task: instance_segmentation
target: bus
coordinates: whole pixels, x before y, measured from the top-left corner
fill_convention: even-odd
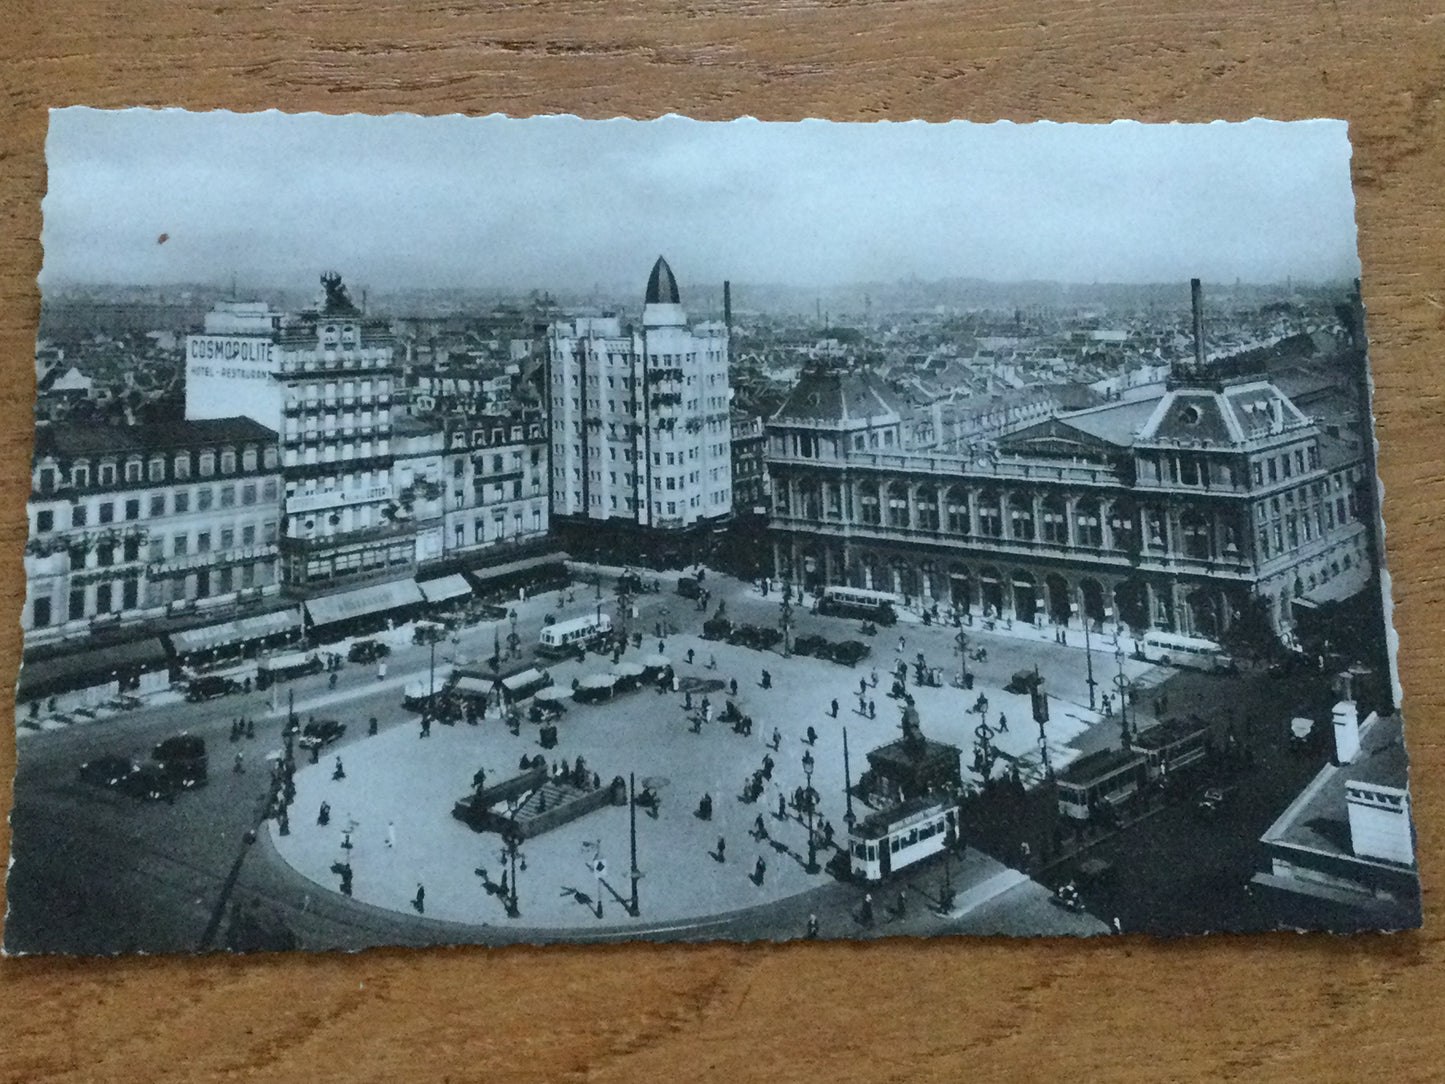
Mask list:
[[[543,628],[539,636],[538,654],[552,658],[562,658],[588,648],[610,636],[612,628],[610,617],[605,614],[591,614],[556,623]]]
[[[896,597],[893,593],[843,586],[827,586],[818,604],[818,612],[825,615],[840,616],[873,621],[881,625],[890,626],[896,622]]]
[[[1148,661],[1205,671],[1228,670],[1233,669],[1233,662],[1216,641],[1164,632],[1152,631],[1146,634],[1143,640],[1137,641],[1139,653]]]
[[[940,799],[936,795],[917,798],[859,820],[849,834],[850,869],[855,877],[869,883],[884,881],[892,874],[943,851],[951,838],[958,840],[958,800],[955,796]]]

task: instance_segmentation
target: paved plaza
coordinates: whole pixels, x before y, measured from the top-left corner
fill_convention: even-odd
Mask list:
[[[813,785],[822,798],[817,822],[831,821],[839,845],[844,841],[844,727],[854,781],[866,765],[865,752],[900,736],[901,703],[887,696],[896,660],[914,661],[919,653],[950,676],[959,669],[953,629],[905,622],[870,639],[874,654],[857,667],[704,641],[697,633],[703,616],[691,602],[664,593],[645,597],[633,627],[650,635],[661,621],[679,628],[663,640],[683,687],[709,688],[714,721],[694,732],[680,695],[646,688],[597,705],[572,704],[558,726],[558,747],[542,751],[537,724],[525,723],[516,737],[493,715],[478,725],[432,726],[429,738],[420,737],[419,719],[397,706],[380,736],[348,744],[298,771],[288,836],[269,828],[283,860],[328,892],[340,888],[333,865],[349,857],[340,844],[349,827],[355,900],[411,914],[418,885],[425,886],[425,917],[468,924],[502,924],[552,929],[705,924],[717,916],[772,903],[834,883],[826,872],[807,873],[807,829],[792,809],[779,820],[778,800],[804,785],[803,754],[814,757]],[[988,660],[968,665],[977,678],[974,690],[910,686],[928,737],[960,745],[968,769],[979,715],[969,711],[981,693],[988,698],[990,726],[1003,714],[1010,724],[994,743],[1027,772],[1041,757],[1027,696],[1003,691],[1009,673],[1038,663],[1054,694],[1046,736],[1054,768],[1077,756],[1101,718],[1088,710],[1083,650],[1026,635],[971,631],[971,646],[987,647]],[[611,805],[523,844],[516,885],[520,919],[507,919],[498,885],[506,864],[499,836],[475,832],[452,816],[452,805],[470,791],[473,773],[484,767],[490,785],[517,773],[520,758],[541,753],[554,765],[582,757],[604,782],[630,774],[658,785],[662,800],[657,817],[637,811],[640,916],[632,919],[618,900],[630,895],[628,809]],[[735,620],[777,624],[780,600],[737,582],[711,576],[709,582]],[[818,617],[797,608],[791,634],[814,632],[836,640],[859,636],[856,622]],[[550,666],[556,684],[566,689],[576,677],[610,669],[610,659],[595,655]],[[732,678],[738,681],[737,707],[755,719],[750,737],[716,721]],[[767,755],[774,761],[771,781],[757,803],[741,802],[742,785]],[[519,604],[519,626],[528,634],[557,603],[554,594]],[[297,708],[345,715],[346,692],[308,696]],[[1009,891],[997,864],[978,855],[972,883]],[[595,590],[578,586],[564,615],[596,608]],[[1101,683],[1115,672],[1114,655],[1100,650],[1094,659]],[[655,635],[623,657],[638,660],[659,647]],[[693,815],[704,792],[714,799],[711,821]],[[859,709],[859,680],[867,681],[874,717]],[[322,800],[331,806],[329,826],[315,823]],[[332,780],[336,755],[344,760],[346,779]],[[607,868],[600,883],[591,865],[599,853]],[[1138,676],[1143,665],[1126,661],[1126,676]],[[760,883],[753,878],[760,857],[767,867]],[[764,668],[772,674],[772,689],[760,687]],[[805,740],[810,724],[818,733],[815,746]],[[610,592],[601,604],[616,613]],[[755,833],[759,816],[768,836]]]

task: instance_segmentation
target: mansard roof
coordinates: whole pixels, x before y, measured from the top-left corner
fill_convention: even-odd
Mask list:
[[[845,427],[850,421],[899,421],[905,409],[898,396],[873,374],[865,370],[846,370],[826,368],[804,370],[792,391],[773,417],[774,422],[792,421],[815,425],[834,425]]]

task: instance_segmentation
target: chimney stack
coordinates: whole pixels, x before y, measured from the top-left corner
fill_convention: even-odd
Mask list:
[[[724,324],[730,329],[732,322],[732,311],[730,281],[726,279],[723,285]]]
[[[1190,283],[1192,307],[1195,362],[1197,366],[1203,366],[1205,361],[1202,286],[1200,278],[1193,278]]]
[[[1336,703],[1332,712],[1335,742],[1335,762],[1340,765],[1352,763],[1360,753],[1359,722],[1357,708],[1355,702],[1342,700]]]

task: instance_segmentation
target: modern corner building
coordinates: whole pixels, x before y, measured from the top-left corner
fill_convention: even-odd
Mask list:
[[[877,377],[862,371],[817,370],[806,373],[768,425],[768,462],[773,484],[772,526],[776,574],[812,589],[839,583],[890,591],[914,604],[1031,623],[1155,630],[1212,639],[1223,635],[1252,597],[1266,600],[1273,630],[1288,637],[1296,605],[1347,597],[1362,588],[1373,572],[1365,519],[1373,506],[1361,489],[1369,484],[1360,435],[1321,425],[1301,412],[1250,359],[1207,363],[1198,344],[1194,363],[1177,365],[1160,393],[1065,412],[955,452],[912,447],[906,408]]]
[[[279,432],[285,500],[280,544],[282,577],[289,592],[305,595],[331,591],[363,582],[408,577],[415,569],[415,530],[411,519],[393,516],[392,394],[396,377],[392,336],[385,323],[366,319],[350,299],[337,274],[322,275],[326,299],[314,309],[292,316],[271,312],[264,303],[221,303],[205,317],[204,333],[188,336],[186,355],[186,418],[197,419],[241,413]]]
[[[618,317],[581,317],[552,325],[547,333],[548,380],[551,418],[551,519],[573,553],[613,553],[633,560],[647,554],[655,563],[680,564],[705,556],[732,512],[730,397],[726,324],[710,323],[689,326],[673,273],[665,260],[659,257],[648,280],[641,326],[624,325]]]

